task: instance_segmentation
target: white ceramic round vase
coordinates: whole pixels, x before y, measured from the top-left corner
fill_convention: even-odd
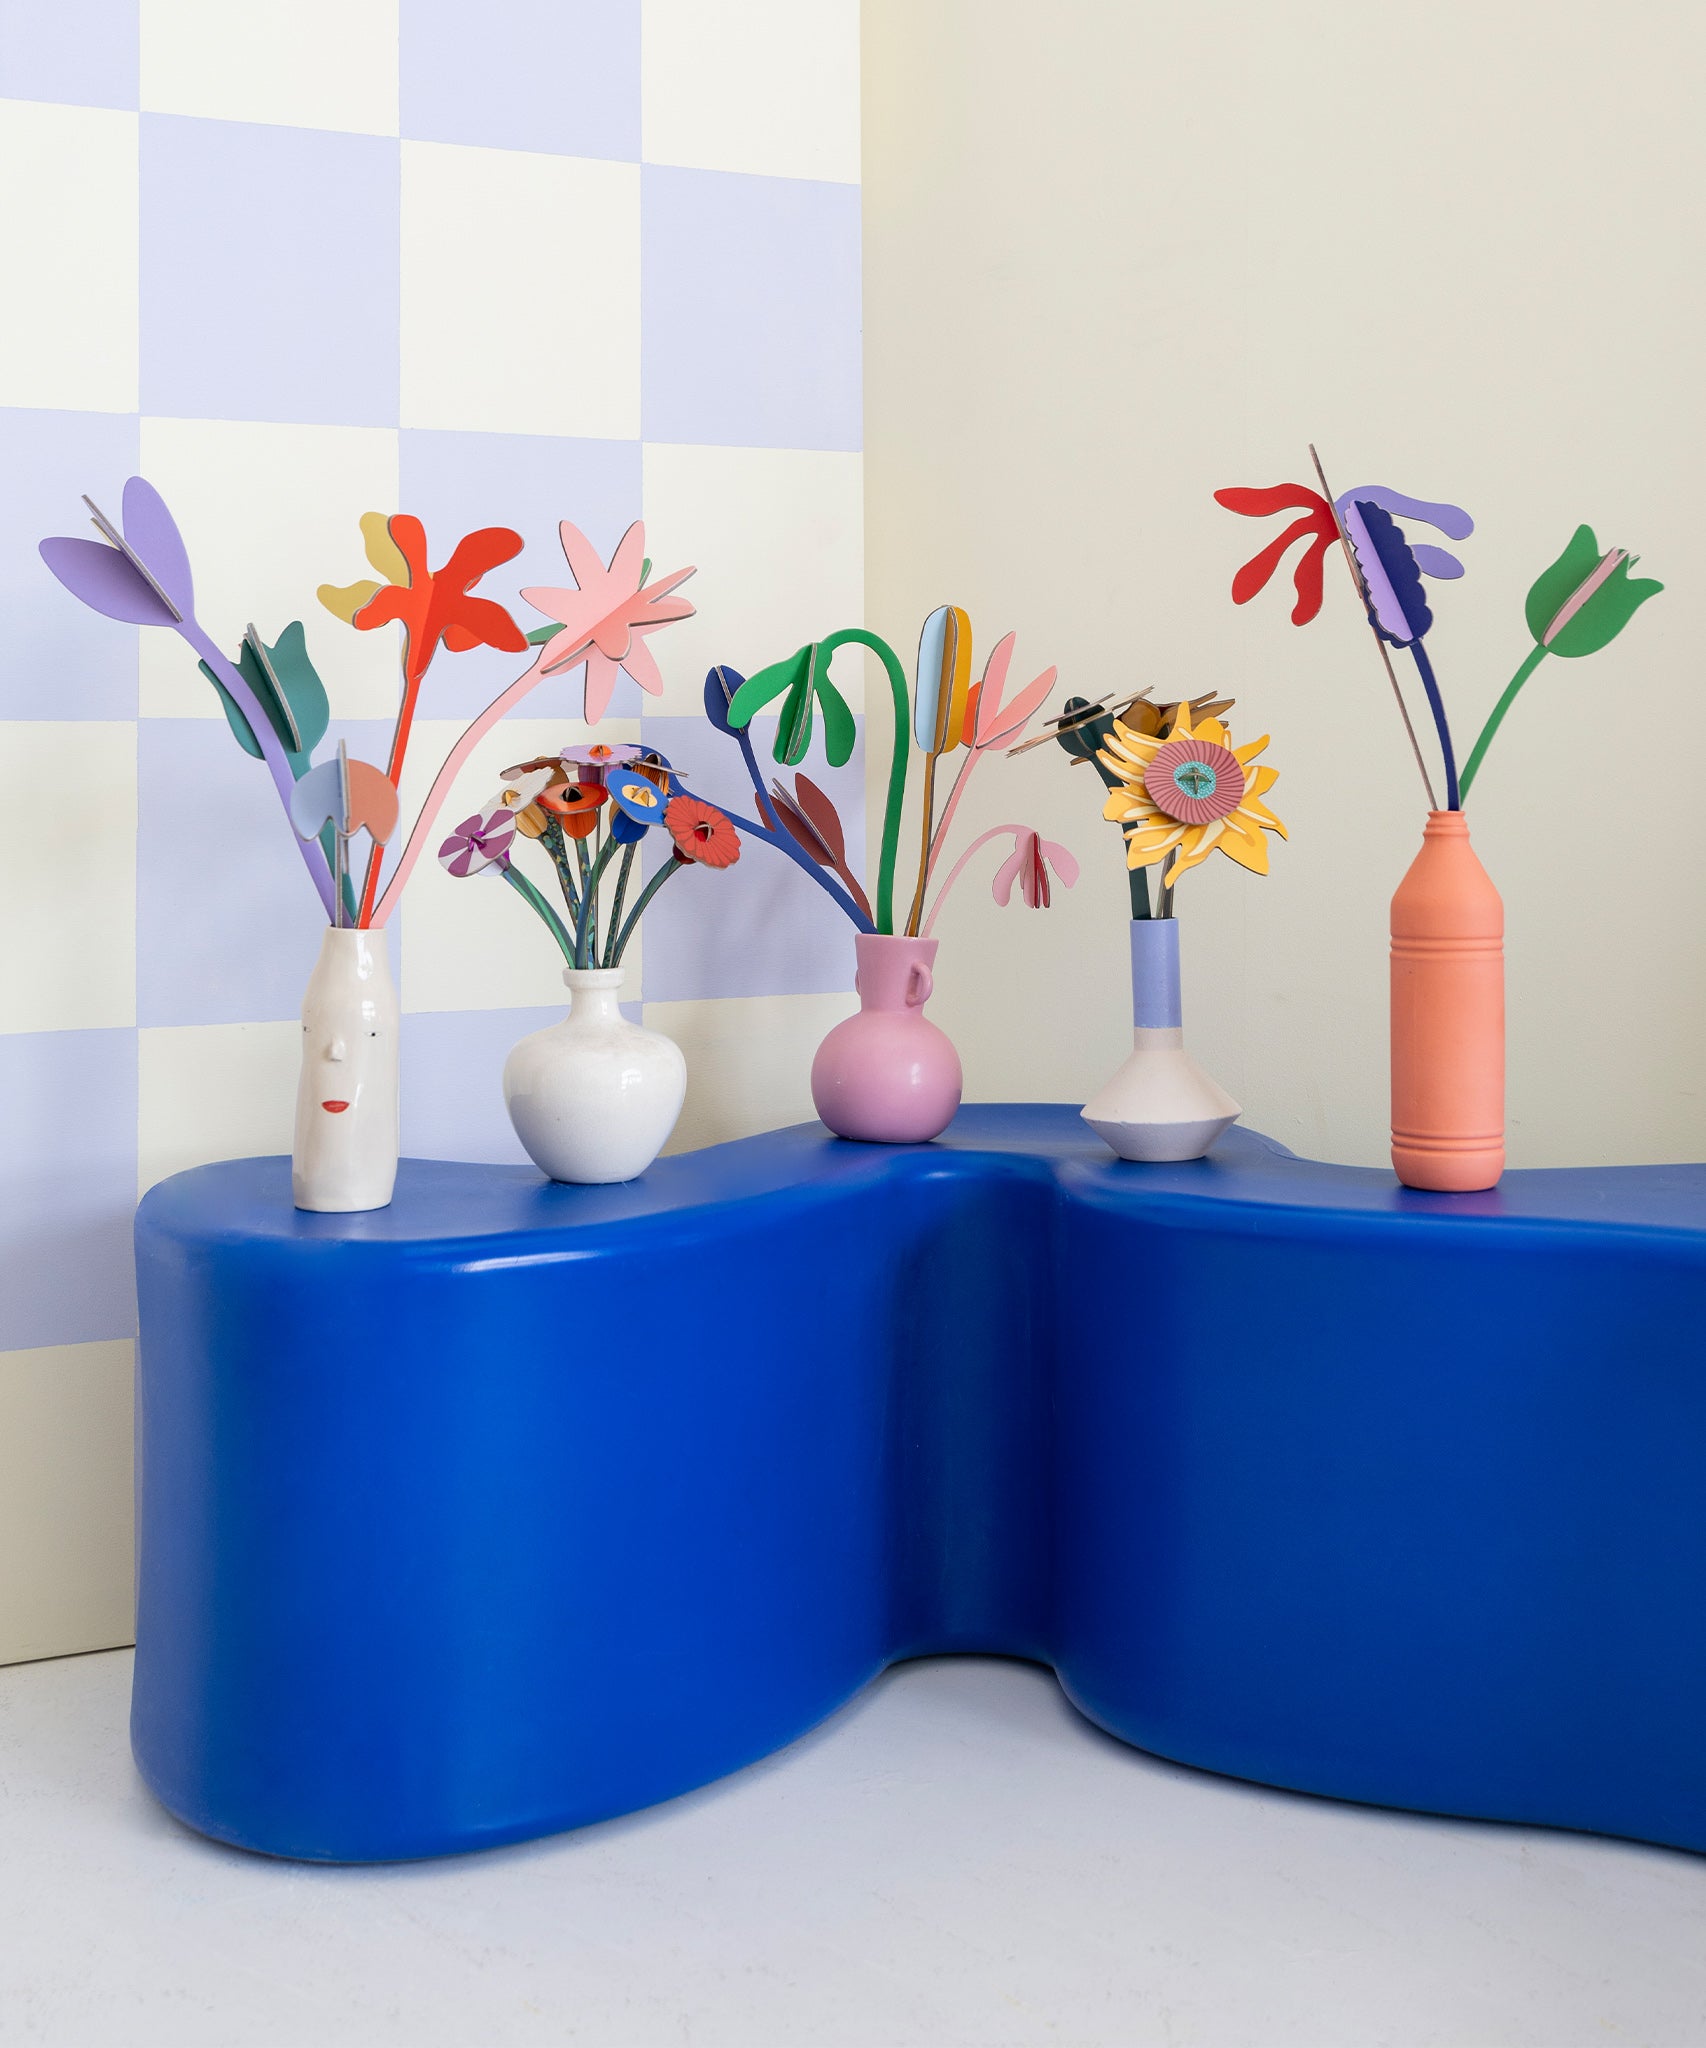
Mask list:
[[[670,1038],[630,1022],[620,1014],[619,1000],[625,969],[564,969],[572,1003],[567,1019],[520,1040],[507,1057],[503,1078],[506,1106],[517,1135],[534,1163],[554,1182],[600,1184],[632,1180],[652,1163],[676,1125],[685,1095],[686,1065],[680,1049]]]
[[[1132,1054],[1080,1113],[1121,1159],[1149,1162],[1173,1162],[1200,1159],[1240,1114],[1240,1106],[1196,1064],[1183,1046],[1177,919],[1133,920],[1130,927],[1134,1025]]]
[[[296,1208],[340,1214],[382,1208],[392,1200],[399,1153],[399,1015],[383,930],[328,927],[305,993],[302,1009],[302,1058],[294,1129],[291,1187]]]

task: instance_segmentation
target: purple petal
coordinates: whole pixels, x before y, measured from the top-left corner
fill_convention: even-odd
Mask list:
[[[122,528],[127,541],[169,597],[186,617],[193,613],[193,582],[187,551],[174,520],[157,490],[145,479],[137,475],[126,482],[122,499]]]
[[[1411,543],[1411,551],[1419,568],[1427,575],[1438,580],[1456,580],[1464,575],[1464,564],[1447,550],[1425,543]]]
[[[1473,519],[1464,509],[1447,503],[1417,500],[1384,486],[1364,486],[1342,495],[1335,503],[1342,522],[1357,499],[1373,502],[1395,516],[1416,520],[1432,526],[1452,539],[1462,540],[1475,530]]]
[[[52,537],[40,542],[41,557],[62,584],[88,606],[115,619],[136,624],[173,625],[171,612],[126,557],[105,543],[69,537]]]

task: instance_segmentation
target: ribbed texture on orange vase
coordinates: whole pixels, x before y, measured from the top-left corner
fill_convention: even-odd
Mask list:
[[[1504,1168],[1504,981],[1502,900],[1471,846],[1466,818],[1460,811],[1429,814],[1423,845],[1391,901],[1391,1085],[1392,1163],[1401,1182],[1413,1188],[1452,1192],[1483,1190],[1496,1185]]]

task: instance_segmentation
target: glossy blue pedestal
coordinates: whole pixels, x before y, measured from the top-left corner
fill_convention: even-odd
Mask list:
[[[736,1769],[806,1730],[897,1657],[974,1649],[1046,1660],[1087,1716],[1159,1755],[1266,1783],[1428,1811],[1565,1825],[1706,1849],[1706,1167],[1515,1173],[1487,1196],[1418,1196],[1379,1172],[1317,1166],[1234,1129],[1202,1163],[1122,1165],[1063,1107],[973,1107],[932,1146],[892,1149],[833,1141],[816,1124],[669,1160],[623,1188],[553,1188],[530,1170],[405,1161],[390,1209],[346,1218],[295,1212],[284,1159],[202,1167],[154,1188],[138,1214],[140,1591],[132,1741],[144,1777],[169,1809],[205,1833],[271,1854],[347,1861],[429,1856],[537,1836],[650,1804]]]

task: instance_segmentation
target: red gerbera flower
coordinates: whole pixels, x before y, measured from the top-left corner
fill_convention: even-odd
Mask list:
[[[1264,517],[1285,508],[1301,508],[1303,516],[1292,522],[1278,537],[1237,571],[1232,584],[1232,598],[1239,605],[1249,601],[1266,586],[1294,541],[1310,536],[1310,545],[1293,570],[1297,601],[1290,618],[1299,627],[1313,619],[1321,608],[1323,596],[1323,565],[1326,552],[1340,537],[1334,508],[1321,494],[1299,483],[1263,488],[1228,487],[1214,492],[1215,501],[1244,516]]]
[[[677,795],[666,806],[665,823],[675,843],[679,857],[715,868],[727,868],[740,858],[739,834],[730,819],[712,806],[693,796]]]

